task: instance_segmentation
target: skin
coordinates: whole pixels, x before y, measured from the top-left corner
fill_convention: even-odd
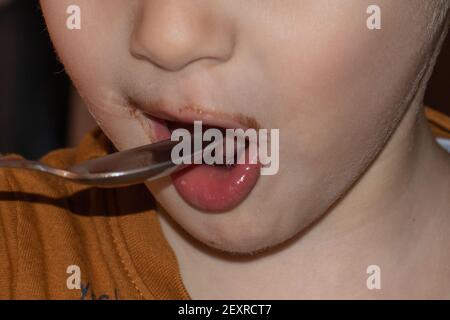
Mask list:
[[[248,198],[236,208],[223,214],[211,214],[193,209],[179,197],[169,179],[146,184],[161,206],[161,226],[177,256],[185,285],[193,298],[344,298],[445,297],[450,293],[448,264],[449,192],[450,158],[434,143],[421,110],[424,90],[445,32],[449,28],[442,18],[448,12],[435,1],[411,0],[377,0],[382,10],[382,30],[371,31],[366,28],[366,8],[374,1],[358,0],[339,1],[325,0],[246,1],[156,0],[143,1],[101,0],[80,0],[76,2],[82,9],[82,30],[72,31],[65,28],[66,7],[74,1],[58,0],[41,0],[42,8],[57,52],[94,118],[119,150],[150,143],[154,137],[141,112],[160,111],[178,112],[187,106],[201,106],[202,110],[231,117],[240,114],[255,120],[261,128],[280,128],[280,172],[274,176],[262,176]],[[383,273],[383,290],[366,289],[366,267],[373,264],[380,265]]]

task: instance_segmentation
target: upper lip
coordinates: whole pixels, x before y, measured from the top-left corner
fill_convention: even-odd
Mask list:
[[[139,110],[144,114],[170,122],[177,122],[191,124],[195,121],[202,121],[203,124],[213,127],[236,129],[243,129],[245,130],[249,128],[258,129],[259,125],[257,121],[254,118],[246,116],[242,114],[232,114],[223,112],[211,111],[201,106],[189,104],[176,108],[170,108],[175,111],[168,110],[163,103],[159,102],[159,103],[146,104],[145,106],[133,103],[133,107]]]

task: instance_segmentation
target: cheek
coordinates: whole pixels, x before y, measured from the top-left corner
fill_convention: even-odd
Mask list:
[[[56,50],[67,72],[80,92],[84,96],[95,96],[96,91],[111,88],[118,84],[118,72],[122,62],[118,57],[124,56],[123,52],[128,50],[127,42],[128,24],[126,20],[130,18],[122,12],[128,12],[125,1],[112,0],[108,1],[98,1],[80,0],[75,3],[80,8],[81,30],[71,30],[66,27],[66,22],[69,16],[66,12],[68,6],[73,4],[73,1],[63,0],[42,0],[41,3],[49,32]]]
[[[280,128],[280,161],[282,165],[280,172],[283,183],[298,187],[301,181],[303,190],[309,190],[306,195],[320,194],[318,203],[328,203],[339,193],[346,189],[349,183],[360,174],[380,149],[399,115],[404,111],[409,93],[421,67],[420,42],[423,24],[403,19],[401,10],[385,5],[383,29],[378,31],[369,31],[366,27],[366,13],[367,3],[347,1],[340,6],[321,11],[317,9],[313,20],[297,20],[278,29],[268,27],[261,32],[267,36],[263,39],[252,40],[257,51],[258,63],[264,67],[266,77],[270,80],[272,97],[280,97],[271,105],[279,107],[272,112],[274,127]],[[292,30],[288,37],[282,30]],[[309,204],[313,202],[305,198],[303,203]],[[292,193],[292,199],[301,197]]]
[[[66,26],[66,20],[68,16],[65,9],[74,1],[58,0],[43,0],[41,3],[48,29],[50,33],[56,50],[66,70],[80,94],[86,102],[91,113],[99,125],[119,150],[149,143],[150,139],[150,129],[147,123],[140,121],[136,115],[131,113],[123,94],[120,69],[125,65],[122,58],[127,56],[127,46],[129,18],[124,12],[130,12],[125,8],[129,2],[115,0],[101,1],[79,0],[76,4],[81,8],[81,30],[69,30]]]
[[[266,66],[268,76],[272,79],[273,89],[281,99],[279,105],[283,105],[283,112],[277,112],[279,125],[298,138],[296,142],[304,148],[304,153],[315,161],[319,156],[343,146],[354,152],[367,150],[373,144],[384,138],[381,133],[392,124],[397,115],[403,112],[407,98],[421,66],[420,42],[424,22],[413,20],[409,21],[398,7],[382,0],[383,14],[382,29],[375,31],[367,29],[366,24],[368,3],[364,1],[348,1],[339,6],[334,6],[327,9],[311,8],[314,12],[308,17],[286,24],[278,30],[272,30],[267,39],[277,39],[272,42],[262,41],[258,44],[267,55],[259,56],[261,63]],[[282,29],[291,30],[288,39]],[[293,138],[286,136],[285,141]]]

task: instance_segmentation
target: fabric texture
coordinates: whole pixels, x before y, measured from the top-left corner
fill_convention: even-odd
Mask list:
[[[0,299],[190,299],[183,285],[174,253],[163,235],[156,217],[155,202],[145,185],[113,189],[100,189],[78,185],[35,172],[12,169],[0,169]],[[113,151],[112,145],[98,127],[85,137],[77,148],[53,151],[40,160],[55,167],[64,168],[84,160],[96,158]],[[82,280],[80,289],[69,289],[66,282],[73,273],[67,273],[70,266],[79,266]],[[10,155],[5,158],[16,158],[18,155]]]

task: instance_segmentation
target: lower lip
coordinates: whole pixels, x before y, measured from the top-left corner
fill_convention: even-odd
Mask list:
[[[234,208],[244,201],[256,184],[260,175],[261,165],[258,163],[254,164],[237,164],[231,167],[220,167],[205,165],[193,165],[186,168],[171,175],[175,187],[180,196],[190,205],[200,210],[210,212],[223,212],[228,211]],[[170,132],[162,121],[152,118],[155,136],[157,140],[167,139],[170,138]],[[248,150],[246,150],[245,156],[249,159]]]
[[[219,212],[228,211],[234,208],[244,200],[252,190],[256,183],[260,175],[260,164],[238,164],[230,168],[217,167],[206,165],[194,165],[173,174],[172,179],[178,192],[185,201],[194,207],[204,211],[215,212]]]

